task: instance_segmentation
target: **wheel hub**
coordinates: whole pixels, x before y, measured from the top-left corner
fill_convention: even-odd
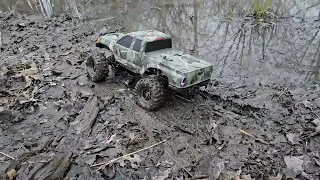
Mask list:
[[[151,93],[148,89],[144,89],[142,92],[142,96],[146,101],[150,101],[151,99]]]

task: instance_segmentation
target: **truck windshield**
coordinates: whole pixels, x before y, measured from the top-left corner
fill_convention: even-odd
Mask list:
[[[148,52],[155,51],[168,48],[172,48],[172,40],[170,39],[166,39],[162,40],[159,40],[151,42],[148,42],[146,46],[145,52]]]

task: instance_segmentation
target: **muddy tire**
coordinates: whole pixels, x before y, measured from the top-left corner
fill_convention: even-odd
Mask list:
[[[100,50],[94,50],[90,55],[86,61],[86,68],[87,74],[89,78],[92,82],[96,82],[106,80],[104,79],[108,76],[109,70],[109,63],[107,63],[111,61],[115,58],[114,57],[111,51],[104,52]]]
[[[136,103],[141,107],[149,111],[152,111],[157,109],[161,107],[164,103],[166,99],[166,90],[162,82],[159,78],[151,76],[140,79],[137,83],[135,87],[136,91]]]

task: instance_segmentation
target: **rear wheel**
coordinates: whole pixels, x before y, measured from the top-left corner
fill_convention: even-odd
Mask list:
[[[135,86],[137,96],[136,101],[137,104],[141,107],[147,110],[151,111],[161,107],[164,103],[166,99],[166,92],[165,87],[163,83],[159,78],[153,76],[149,76],[139,80],[136,84],[136,88]]]

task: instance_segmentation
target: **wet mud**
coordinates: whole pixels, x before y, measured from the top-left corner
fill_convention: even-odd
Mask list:
[[[125,70],[101,83],[91,83],[86,76],[84,65],[84,53],[92,51],[99,29],[89,21],[85,21],[80,24],[75,24],[70,16],[64,15],[45,20],[36,16],[23,16],[17,13],[8,12],[0,14],[0,27],[2,35],[2,43],[0,55],[0,153],[0,174],[8,178],[15,176],[19,179],[150,179],[158,180],[167,179],[287,179],[319,179],[320,163],[320,102],[319,85],[315,83],[307,86],[280,82],[263,84],[249,83],[240,86],[217,78],[213,79],[210,86],[201,90],[190,102],[171,94],[170,100],[163,108],[154,112],[147,112],[134,103],[134,92],[128,82],[133,78]],[[109,161],[144,148],[147,150],[128,156],[106,166],[97,166],[96,164]],[[119,22],[110,21],[107,26],[111,31]],[[166,141],[151,148],[149,147],[166,139]]]

